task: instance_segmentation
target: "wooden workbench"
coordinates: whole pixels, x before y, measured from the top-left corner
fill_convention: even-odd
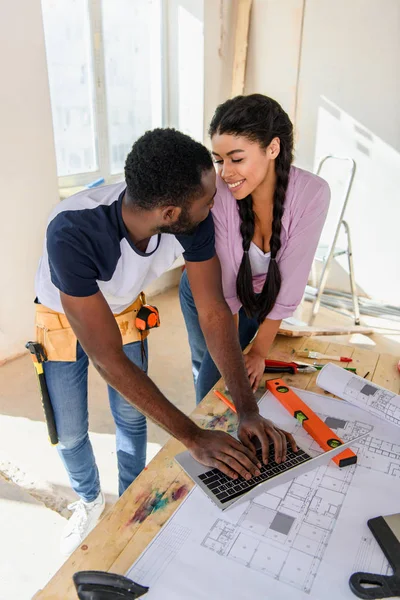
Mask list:
[[[71,576],[79,570],[103,570],[124,574],[171,516],[194,484],[174,461],[174,456],[185,449],[180,442],[171,438],[142,473],[108,512],[97,526],[65,563],[45,587],[35,595],[33,600],[77,600]],[[305,338],[294,339],[278,336],[269,357],[278,360],[293,360],[292,350],[308,349],[338,356],[342,355],[351,356],[358,374],[367,378],[392,391],[399,393],[400,377],[397,367],[398,357],[362,349]],[[232,431],[236,423],[236,417],[211,391],[193,413],[192,418],[200,425],[208,428]],[[321,389],[316,386],[316,374],[285,375],[281,376],[290,385],[321,393]],[[277,378],[279,374],[270,375],[268,379]],[[313,362],[301,358],[302,362]],[[221,381],[217,387],[223,389]]]

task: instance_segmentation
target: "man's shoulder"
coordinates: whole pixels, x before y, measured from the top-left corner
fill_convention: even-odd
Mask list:
[[[57,208],[50,217],[47,229],[47,250],[50,262],[62,264],[69,262],[72,269],[74,263],[85,262],[90,262],[97,266],[102,266],[105,262],[114,264],[120,255],[120,242],[123,236],[118,209],[118,200],[125,188],[125,184],[115,184],[94,190],[85,190],[61,202]]]
[[[117,205],[118,200],[125,188],[125,183],[107,185],[94,190],[84,190],[62,201],[53,211],[50,216],[47,229],[47,236],[59,238],[64,236],[78,238],[83,234],[89,238],[97,238],[113,231],[118,235],[119,223]]]
[[[98,289],[97,280],[108,281],[112,276],[121,254],[120,242],[123,235],[119,221],[118,200],[125,188],[124,184],[118,184],[95,190],[86,190],[63,201],[51,215],[47,230],[46,245],[51,278],[54,285],[60,290],[69,295],[76,296],[88,296],[94,294]]]
[[[98,209],[97,213],[108,210],[107,208],[117,201],[121,194],[126,189],[126,185],[123,181],[122,183],[113,184],[93,189],[85,189],[77,193],[62,201],[55,207],[50,215],[48,224],[60,215],[69,216],[73,213],[76,213],[75,220],[82,219],[81,211],[87,211],[85,218],[89,216],[91,211]],[[96,215],[95,211],[92,215]]]

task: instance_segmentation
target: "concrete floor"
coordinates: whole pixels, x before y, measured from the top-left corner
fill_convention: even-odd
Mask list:
[[[0,548],[0,600],[26,600],[42,587],[64,561],[58,551],[58,541],[68,513],[65,506],[76,499],[56,451],[49,445],[31,360],[28,355],[0,367],[0,528],[2,541]],[[153,300],[160,310],[162,326],[150,335],[150,361],[149,374],[165,395],[186,413],[191,412],[195,404],[187,337],[177,295],[177,288],[173,288],[159,295]],[[115,449],[114,424],[109,410],[106,386],[94,369],[90,367],[89,384],[89,404],[91,437],[107,502],[111,504],[117,499],[117,475]],[[332,336],[328,340],[355,343],[382,352],[389,352],[400,356],[400,330],[369,336]],[[148,441],[148,461],[152,458],[168,438],[168,434],[149,422]],[[349,324],[351,320],[322,308],[315,325]],[[305,303],[302,318],[306,320],[312,305]],[[395,323],[380,323],[380,325],[395,329]]]

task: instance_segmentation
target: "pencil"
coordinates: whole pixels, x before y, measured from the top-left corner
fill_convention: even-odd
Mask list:
[[[213,390],[214,394],[224,403],[234,412],[236,413],[237,412],[235,407],[233,403],[221,392],[217,390]]]

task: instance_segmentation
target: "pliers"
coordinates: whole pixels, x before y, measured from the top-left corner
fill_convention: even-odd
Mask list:
[[[299,364],[295,362],[288,362],[272,360],[266,359],[264,373],[282,373],[284,372],[293,374],[302,373],[312,373],[317,371],[317,369],[311,365],[305,364]]]

